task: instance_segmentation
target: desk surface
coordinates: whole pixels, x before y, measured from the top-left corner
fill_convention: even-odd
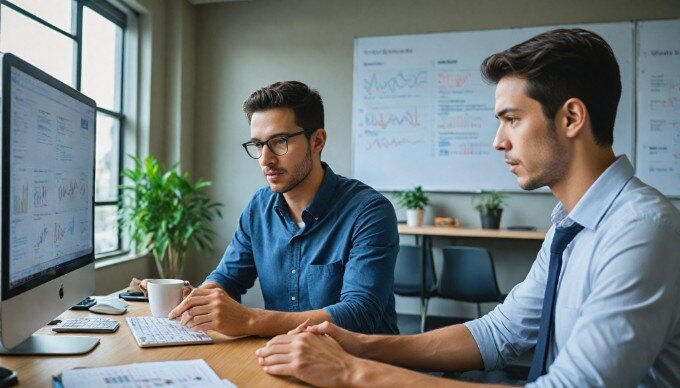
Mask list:
[[[269,376],[258,366],[255,350],[265,344],[268,339],[250,337],[237,339],[224,336],[215,332],[208,332],[216,343],[207,345],[178,346],[141,349],[136,343],[125,320],[126,317],[150,315],[147,302],[129,302],[128,313],[121,315],[99,315],[84,311],[66,311],[59,319],[65,319],[88,316],[107,317],[120,321],[120,327],[115,333],[105,334],[82,333],[78,334],[55,334],[60,336],[69,335],[91,336],[100,337],[100,344],[89,353],[79,356],[0,356],[0,365],[17,371],[19,378],[19,386],[32,387],[51,387],[51,376],[76,367],[96,367],[154,361],[204,359],[221,378],[225,378],[239,386],[298,386],[293,380]],[[51,326],[47,326],[35,333],[42,335],[55,335],[51,330]]]
[[[503,229],[496,230],[492,229],[478,229],[454,227],[440,227],[430,226],[410,227],[404,224],[399,224],[398,227],[399,234],[434,236],[461,237],[471,237],[492,238],[515,239],[543,240],[546,234],[546,230],[526,231],[522,231]]]

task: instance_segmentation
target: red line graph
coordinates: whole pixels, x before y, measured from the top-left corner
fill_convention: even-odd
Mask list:
[[[415,107],[411,110],[410,109],[402,114],[396,114],[384,112],[379,112],[375,114],[367,114],[365,117],[365,124],[370,127],[379,127],[383,129],[394,126],[399,127],[406,125],[415,128],[420,127],[421,124],[419,120],[418,109],[419,108]]]

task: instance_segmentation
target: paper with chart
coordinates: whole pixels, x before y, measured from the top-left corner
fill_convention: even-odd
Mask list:
[[[638,66],[637,89],[638,108],[637,125],[637,149],[636,168],[638,177],[668,196],[680,196],[680,20],[665,20],[642,22],[638,23]]]
[[[515,176],[508,171],[503,152],[495,151],[492,145],[498,125],[494,116],[495,86],[483,81],[480,71],[481,62],[492,53],[503,50],[554,27],[542,27],[500,30],[453,32],[449,33],[359,38],[355,40],[353,116],[353,165],[354,177],[380,190],[398,190],[419,185],[429,191],[463,191],[496,190],[519,191]],[[616,122],[614,147],[616,152],[631,155],[633,147],[633,23],[578,25],[601,34],[612,46],[621,67],[623,90]]]
[[[189,387],[193,388],[206,387],[218,387],[231,388],[236,386],[227,380],[221,380],[204,360],[187,360],[183,361],[151,362],[107,367],[76,369],[63,372],[61,376],[62,383],[65,388],[74,387],[112,387],[121,388],[166,387]]]

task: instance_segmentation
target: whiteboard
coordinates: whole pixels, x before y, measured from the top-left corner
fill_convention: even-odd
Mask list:
[[[485,190],[520,191],[515,175],[508,172],[503,153],[493,149],[492,144],[498,124],[494,116],[495,86],[484,82],[480,72],[481,62],[492,53],[501,51],[545,31],[559,27],[581,27],[598,33],[610,44],[618,60],[622,77],[622,96],[616,117],[614,148],[617,154],[626,153],[633,160],[633,89],[634,83],[633,22],[568,26],[536,27],[529,28],[413,35],[357,38],[354,45],[353,140],[353,176],[381,191],[399,190],[419,185],[428,191],[475,192]]]
[[[669,196],[680,196],[680,20],[638,22],[638,40],[637,113],[637,133],[636,170],[639,178]]]

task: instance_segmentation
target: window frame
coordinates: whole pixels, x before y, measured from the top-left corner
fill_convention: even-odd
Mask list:
[[[83,22],[84,6],[121,28],[122,34],[120,51],[116,53],[117,60],[120,67],[119,78],[116,82],[120,92],[115,103],[119,108],[119,112],[97,106],[95,114],[102,114],[110,117],[118,122],[118,187],[115,200],[101,201],[94,200],[93,208],[108,206],[115,206],[119,209],[121,204],[120,199],[121,191],[120,186],[123,182],[122,173],[125,166],[124,160],[126,139],[125,140],[126,127],[127,123],[125,111],[126,105],[125,84],[129,60],[127,48],[129,22],[129,15],[134,12],[129,9],[120,10],[126,7],[118,2],[113,3],[106,0],[70,0],[72,4],[71,29],[75,34],[67,31],[26,10],[15,4],[10,0],[0,0],[0,6],[5,6],[51,30],[72,39],[75,43],[73,77],[75,85],[71,85],[80,92],[82,87]],[[129,247],[125,246],[124,237],[124,231],[116,224],[117,234],[117,247],[111,251],[95,252],[95,260],[124,255],[130,253]],[[137,19],[133,16],[133,22]]]

